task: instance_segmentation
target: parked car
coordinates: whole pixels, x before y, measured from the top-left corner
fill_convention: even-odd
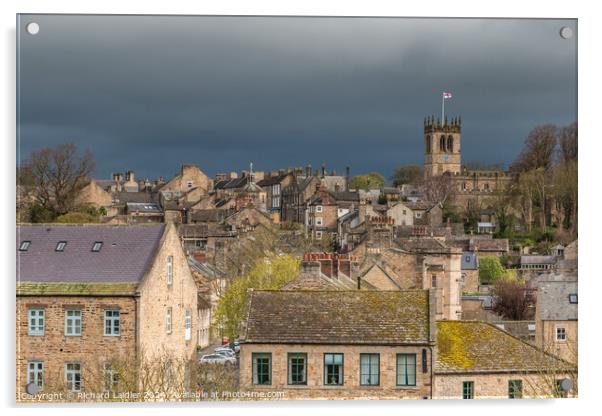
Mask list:
[[[240,350],[240,347],[239,342],[240,341],[236,340],[235,341],[229,344],[230,348],[234,350],[237,354]]]
[[[236,358],[219,354],[208,354],[210,355],[205,355],[200,358],[199,363],[204,364],[233,364],[235,365],[237,363]]]
[[[222,355],[228,357],[232,357],[236,358],[236,355],[234,351],[227,349],[222,349],[214,351],[214,354],[217,354]]]

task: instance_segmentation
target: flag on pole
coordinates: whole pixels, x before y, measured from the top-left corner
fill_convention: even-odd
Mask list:
[[[452,94],[447,92],[443,92],[442,95],[443,93],[443,99],[450,99],[452,98]]]

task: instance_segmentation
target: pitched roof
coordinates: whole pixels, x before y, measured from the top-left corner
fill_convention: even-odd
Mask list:
[[[123,191],[121,192],[116,192],[113,198],[115,202],[119,204],[136,203],[148,203],[157,201],[153,193],[147,192],[127,192]]]
[[[471,252],[463,252],[462,254],[461,265],[461,270],[476,270],[478,269],[478,265],[477,258],[476,254]]]
[[[395,291],[317,291],[283,291],[250,291],[248,300],[246,329],[243,340],[248,343],[352,344],[381,344],[390,345],[413,344],[424,344],[429,342],[429,295],[427,290]]]
[[[232,237],[236,235],[236,231],[231,231],[226,229],[222,226],[215,224],[180,224],[178,227],[178,233],[180,237],[185,238],[205,238],[210,236],[219,237]]]
[[[228,211],[221,209],[204,209],[200,210],[190,210],[189,215],[190,221],[195,222],[213,222],[217,223],[222,221],[223,219],[227,217]]]
[[[437,360],[435,366],[435,373],[509,372],[540,371],[548,371],[552,369],[571,369],[571,364],[544,352],[532,345],[522,341],[490,323],[475,321],[437,321]]]
[[[67,283],[118,282],[139,282],[151,265],[165,228],[164,224],[156,225],[139,225],[119,226],[97,225],[21,225],[17,227],[17,282],[63,282]],[[27,251],[18,250],[21,241],[32,241]],[[54,251],[61,240],[67,243],[63,252]],[[92,248],[95,242],[103,242],[102,246],[98,252],[93,252]]]
[[[257,185],[261,187],[271,186],[272,185],[277,184],[284,180],[287,176],[291,174],[290,172],[286,172],[288,173],[284,173],[273,176],[268,177],[261,180],[257,182]]]
[[[443,243],[435,238],[424,237],[420,238],[398,239],[397,241],[398,245],[404,250],[412,252],[440,252],[443,250],[447,250],[448,247]]]
[[[555,256],[539,255],[524,255],[520,257],[520,264],[536,264],[534,265],[543,264],[555,264],[557,260]]]
[[[578,293],[578,285],[577,281],[548,281],[540,283],[538,288],[537,299],[538,304],[537,306],[539,318],[543,320],[578,320],[578,303],[569,303],[569,295]]]

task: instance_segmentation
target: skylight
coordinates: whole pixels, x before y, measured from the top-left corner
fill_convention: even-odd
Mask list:
[[[63,252],[66,246],[67,242],[65,241],[59,241],[56,246],[55,251],[59,252]]]
[[[28,249],[31,243],[31,241],[22,241],[19,248],[19,251],[28,251]]]
[[[98,242],[94,242],[93,246],[91,251],[94,252],[99,252],[101,250],[103,243],[104,242],[96,241]]]

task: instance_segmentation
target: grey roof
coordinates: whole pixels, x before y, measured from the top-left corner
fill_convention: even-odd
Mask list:
[[[477,258],[476,254],[475,254],[471,252],[463,252],[462,254],[461,265],[461,269],[464,270],[474,270],[478,269]]]
[[[556,259],[555,256],[533,255],[528,255],[526,256],[521,256],[520,261],[521,264],[552,264],[556,263]]]
[[[569,303],[569,295],[578,293],[577,281],[549,281],[540,283],[537,297],[539,316],[541,320],[577,320],[578,314],[578,303]]]
[[[149,192],[125,192],[116,192],[113,197],[114,201],[118,204],[135,203],[146,203],[155,202],[156,200],[155,196]]]
[[[200,262],[191,256],[188,256],[188,263],[191,268],[196,271],[200,273],[207,278],[212,279],[221,278],[225,276],[225,273],[216,267],[208,263],[204,263]]]
[[[139,282],[151,265],[164,230],[164,225],[111,226],[105,225],[21,225],[17,227],[17,282],[53,282],[80,283],[103,282],[123,282],[134,283]],[[18,251],[21,241],[32,241],[27,251]],[[59,241],[66,241],[67,244],[63,252],[54,251]],[[94,242],[103,242],[100,252],[91,252]]]

